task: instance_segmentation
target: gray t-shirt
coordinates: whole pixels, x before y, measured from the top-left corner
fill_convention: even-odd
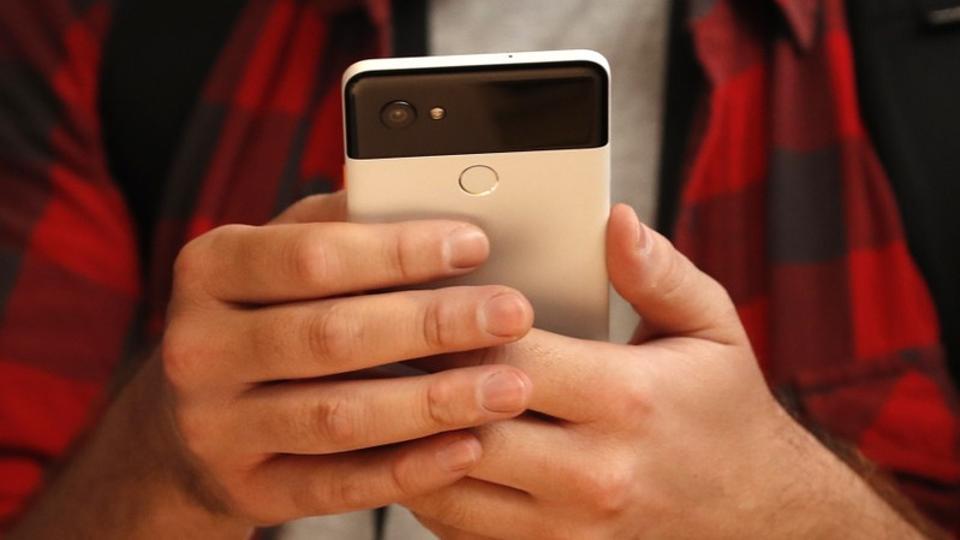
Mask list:
[[[429,11],[429,34],[432,54],[450,54],[584,48],[599,51],[610,61],[612,74],[612,112],[611,125],[613,201],[631,204],[648,223],[654,218],[658,159],[660,147],[668,7],[668,0],[431,0]],[[374,520],[370,511],[306,519],[286,525],[281,537],[285,540],[365,540],[374,538]],[[416,540],[433,538],[407,511],[399,507],[391,507],[387,512],[385,540]],[[612,306],[612,339],[626,342],[636,321],[628,305],[617,297]]]

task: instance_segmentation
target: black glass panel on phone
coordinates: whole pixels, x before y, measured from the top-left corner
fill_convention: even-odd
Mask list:
[[[360,159],[603,147],[607,142],[607,76],[602,67],[590,62],[567,63],[387,71],[363,73],[350,80],[345,87],[347,150],[351,158]]]

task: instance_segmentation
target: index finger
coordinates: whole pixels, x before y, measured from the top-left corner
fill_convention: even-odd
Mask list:
[[[473,225],[452,221],[418,221],[392,224],[316,223],[282,224],[263,226],[229,225],[218,228],[190,242],[181,252],[175,264],[175,275],[179,290],[187,289],[206,297],[228,302],[261,304],[323,298],[371,290],[426,282],[467,273],[485,260],[489,252],[489,244],[483,232]]]

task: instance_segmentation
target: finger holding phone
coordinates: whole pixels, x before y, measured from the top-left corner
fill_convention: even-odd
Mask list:
[[[551,539],[692,538],[917,538],[921,536],[857,476],[793,420],[770,395],[731,301],[721,286],[690,263],[661,236],[640,224],[632,210],[622,204],[613,210],[608,233],[608,265],[614,286],[645,320],[635,342],[625,345],[580,340],[536,330],[517,342],[496,347],[488,352],[464,352],[425,367],[509,364],[527,372],[534,385],[529,408],[538,413],[477,428],[485,455],[465,480],[404,502],[426,526],[443,538]]]
[[[491,346],[516,340],[529,330],[532,320],[531,306],[517,291],[500,286],[367,293],[468,273],[487,258],[490,246],[484,233],[468,223],[436,220],[377,225],[345,224],[343,193],[306,198],[266,226],[231,225],[215,229],[190,242],[178,256],[163,343],[118,395],[53,485],[18,525],[17,538],[67,538],[82,534],[115,538],[197,537],[245,538],[255,526],[276,524],[295,518],[377,507],[445,486],[464,476],[483,454],[477,438],[465,428],[519,415],[525,408],[532,388],[528,376],[512,366],[454,367],[441,373],[399,378],[377,378],[368,369],[429,354]]]
[[[485,454],[465,479],[403,502],[442,538],[546,539],[571,538],[837,536],[846,534],[853,515],[865,537],[917,535],[869,487],[790,418],[770,394],[733,305],[723,287],[696,268],[659,235],[642,225],[628,206],[609,210],[609,69],[602,57],[587,50],[364,61],[350,68],[344,78],[348,207],[352,221],[383,222],[420,217],[464,219],[483,227],[491,241],[491,257],[478,271],[455,279],[453,283],[508,284],[527,294],[536,313],[536,329],[517,342],[415,363],[426,369],[509,364],[528,374],[532,383],[531,414],[476,427]],[[607,343],[607,276],[644,321],[629,345]]]
[[[467,287],[356,295],[364,291],[409,285],[468,272],[485,260],[489,245],[481,230],[464,223],[441,221],[372,225],[316,221],[321,207],[338,211],[327,219],[342,218],[342,194],[305,200],[266,227],[226,226],[193,240],[178,257],[168,326],[160,354],[172,423],[183,451],[196,470],[195,486],[230,512],[255,523],[276,523],[301,516],[336,513],[378,506],[450,483],[467,472],[483,451],[473,436],[462,429],[521,413],[530,392],[529,381],[519,369],[505,366],[470,367],[414,377],[376,379],[365,376],[361,370],[442,351],[474,349],[515,340],[528,330],[533,316],[524,297],[505,287]]]

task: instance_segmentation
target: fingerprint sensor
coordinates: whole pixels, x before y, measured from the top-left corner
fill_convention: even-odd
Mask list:
[[[459,183],[464,192],[469,194],[479,196],[490,194],[496,189],[499,179],[495,170],[489,167],[482,165],[477,165],[466,168],[460,175]]]

